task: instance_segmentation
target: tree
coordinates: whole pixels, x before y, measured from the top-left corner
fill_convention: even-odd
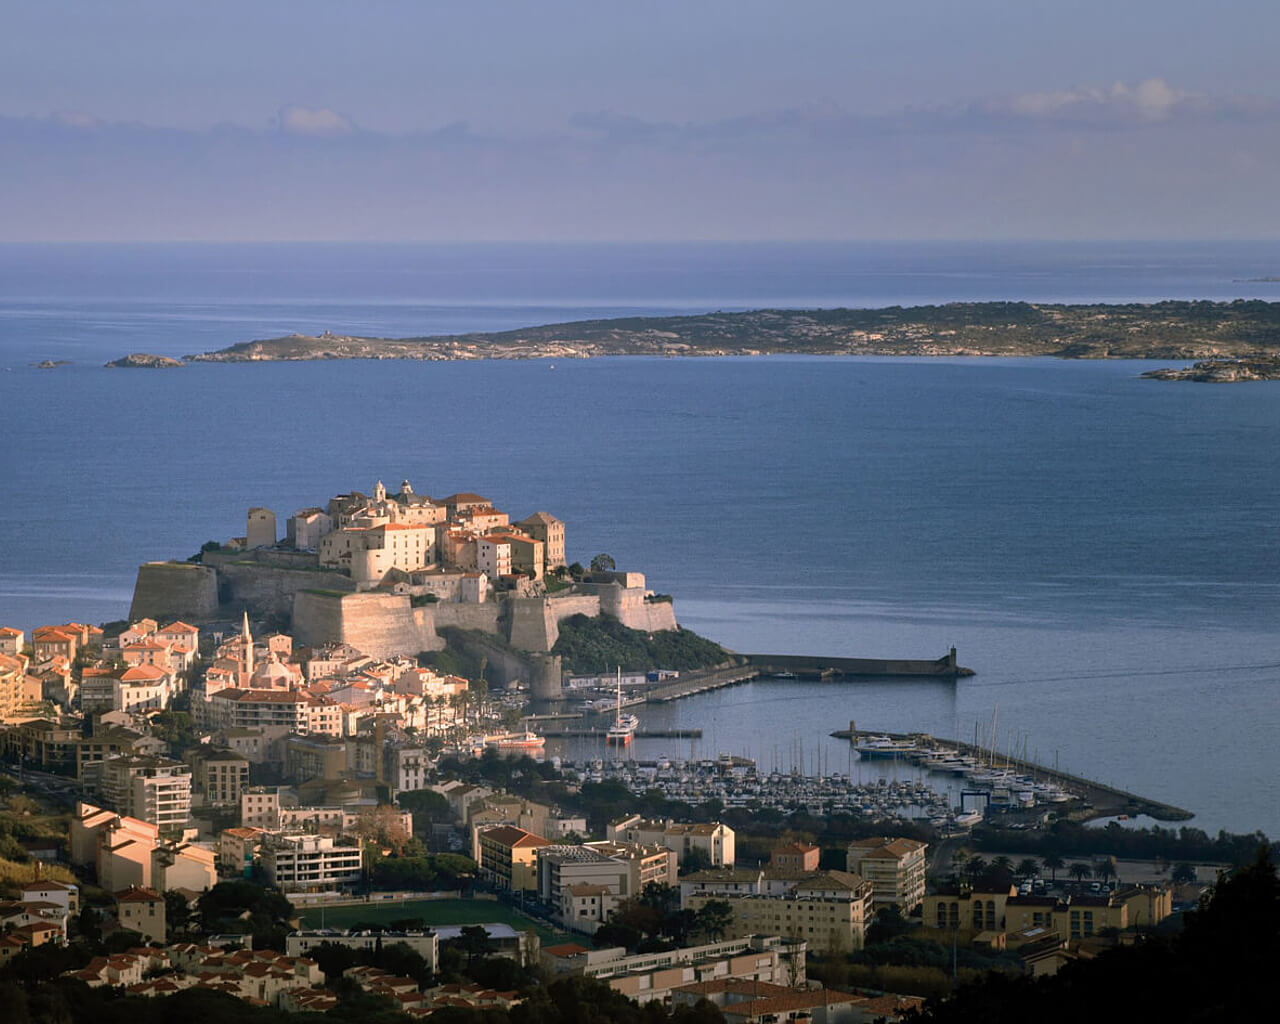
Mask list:
[[[616,568],[616,564],[613,558],[607,553],[601,553],[592,558],[590,563],[590,567],[593,572],[603,572],[614,571]]]
[[[1098,879],[1104,881],[1108,881],[1117,875],[1114,857],[1108,857],[1097,864],[1094,869],[1094,876]]]
[[[733,922],[733,912],[731,904],[727,900],[710,899],[697,912],[697,928],[712,941],[719,941],[727,931]]]
[[[1056,881],[1056,871],[1065,867],[1065,861],[1059,854],[1053,852],[1042,855],[1042,866],[1051,871],[1051,881]]]
[[[1174,867],[1171,876],[1172,882],[1177,885],[1190,884],[1196,881],[1197,875],[1195,866],[1189,863],[1181,862]]]
[[[1032,878],[1036,876],[1040,869],[1037,861],[1033,858],[1028,857],[1021,860],[1017,866],[1017,874],[1024,879]]]
[[[980,856],[973,856],[966,862],[964,870],[971,882],[973,882],[982,877],[987,871],[989,866],[986,860]]]
[[[1082,882],[1092,874],[1092,867],[1087,863],[1078,861],[1071,863],[1068,869],[1068,873],[1075,878],[1077,882]]]

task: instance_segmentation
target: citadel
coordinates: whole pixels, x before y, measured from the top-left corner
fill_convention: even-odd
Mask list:
[[[626,626],[648,632],[678,628],[671,601],[647,592],[644,574],[595,565],[591,571],[565,566],[565,523],[541,510],[515,523],[481,494],[457,493],[439,499],[417,494],[407,479],[391,494],[379,480],[370,496],[356,491],[333,496],[324,507],[303,508],[289,518],[281,540],[274,511],[256,506],[248,511],[245,535],[202,550],[199,562],[151,562],[140,566],[129,618],[178,617],[198,625],[231,620],[245,613],[289,631],[304,646],[345,643],[379,658],[443,649],[451,643],[488,660],[504,681],[525,680],[538,698],[560,696],[561,660],[550,653],[559,635],[559,624],[574,615],[610,615]]]

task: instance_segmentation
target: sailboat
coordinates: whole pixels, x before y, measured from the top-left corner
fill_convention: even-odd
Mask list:
[[[606,743],[617,745],[627,745],[633,740],[635,731],[639,725],[639,720],[637,716],[630,713],[624,714],[622,708],[621,670],[619,665],[617,672],[617,695],[615,723],[611,726],[606,735]]]

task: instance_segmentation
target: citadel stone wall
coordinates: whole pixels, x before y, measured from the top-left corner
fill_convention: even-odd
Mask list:
[[[129,614],[131,622],[147,617],[167,621],[177,618],[196,624],[217,619],[219,607],[217,575],[213,569],[187,562],[151,562],[139,567]]]
[[[349,578],[339,573],[302,569],[295,569],[241,562],[226,562],[218,568],[218,596],[224,610],[236,611],[245,607],[251,609],[254,616],[288,622],[293,614],[295,594],[308,589],[323,589],[342,592],[354,591],[356,585]]]
[[[400,654],[411,655],[425,649],[437,649],[442,645],[433,628],[424,636],[428,617],[416,615],[407,596],[366,593],[339,594],[331,591],[299,590],[294,597],[292,630],[296,644],[312,646],[334,641],[347,643],[377,659]]]

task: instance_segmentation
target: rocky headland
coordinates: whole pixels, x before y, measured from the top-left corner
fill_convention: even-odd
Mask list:
[[[1185,381],[1221,383],[1280,380],[1280,357],[1269,356],[1253,358],[1203,360],[1183,368],[1164,368],[1145,372],[1142,377],[1167,381]]]
[[[166,356],[146,353],[132,353],[104,364],[108,368],[165,368],[180,367],[185,365],[183,361]]]
[[[562,359],[628,355],[661,356],[748,356],[769,354],[1101,358],[1184,360],[1262,358],[1280,354],[1280,303],[1241,300],[1229,303],[1172,301],[1153,304],[1087,305],[988,302],[874,309],[766,310],[673,317],[623,318],[547,325],[503,332],[390,339],[323,333],[243,342],[220,350],[185,357],[193,362],[241,362],[345,359],[475,360],[480,359]]]

